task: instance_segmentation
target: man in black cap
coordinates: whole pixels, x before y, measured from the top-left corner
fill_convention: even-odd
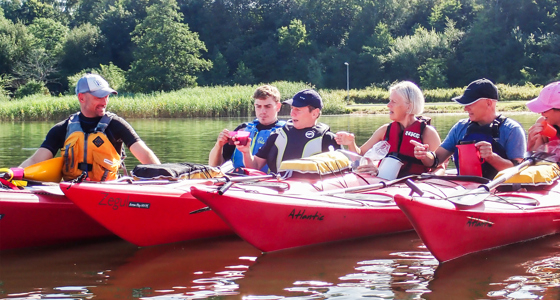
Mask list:
[[[417,145],[414,150],[417,158],[427,157],[433,160],[433,165],[436,166],[454,155],[454,160],[460,173],[457,145],[473,143],[478,150],[483,161],[482,166],[482,176],[491,179],[501,170],[517,165],[522,161],[526,147],[525,131],[518,122],[497,113],[496,106],[499,97],[497,88],[489,79],[480,79],[470,83],[462,96],[455,97],[452,100],[464,106],[464,110],[469,114],[469,118],[460,120],[453,126],[445,139],[435,152],[429,152],[427,145]]]
[[[291,99],[282,102],[291,105],[291,119],[281,128],[272,133],[260,150],[253,157],[249,148],[250,142],[244,146],[239,144],[239,142],[235,142],[237,149],[243,153],[245,166],[255,169],[260,169],[267,163],[272,173],[277,173],[282,161],[292,159],[296,159],[306,157],[323,152],[328,151],[330,145],[337,149],[341,149],[335,140],[336,135],[330,131],[329,125],[317,122],[324,104],[319,94],[315,90],[307,89],[299,92]]]

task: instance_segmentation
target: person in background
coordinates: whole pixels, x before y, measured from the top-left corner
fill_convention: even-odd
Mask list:
[[[285,125],[286,122],[278,120],[278,114],[282,106],[280,93],[276,87],[269,85],[264,85],[257,88],[253,95],[255,112],[257,119],[251,122],[241,124],[236,127],[234,131],[239,131],[244,130],[250,132],[250,136],[251,142],[249,146],[252,154],[256,154],[258,150],[262,147],[272,132],[277,129]],[[229,129],[224,129],[218,136],[217,140],[209,155],[209,165],[215,167],[223,164],[225,161],[232,160],[234,168],[244,167],[243,156],[242,152],[236,149],[235,145],[228,143],[231,139]],[[260,169],[264,172],[268,172],[268,166],[266,165]]]
[[[64,159],[63,170],[63,180],[71,180],[84,176],[92,181],[101,181],[117,179],[118,171],[124,157],[123,143],[127,146],[133,155],[143,164],[161,164],[156,156],[139,137],[130,124],[123,119],[112,113],[106,111],[110,94],[117,94],[102,77],[96,74],[87,74],[78,80],[75,91],[80,105],[80,112],[74,114],[65,120],[58,123],[50,129],[43,143],[37,151],[20,165],[22,168],[53,158],[61,148],[61,154]]]
[[[417,145],[414,150],[416,156],[427,162],[431,162],[436,165],[454,155],[456,165],[458,164],[458,151],[456,145],[474,142],[484,162],[482,166],[482,176],[491,180],[500,171],[518,164],[523,160],[526,144],[525,132],[521,125],[517,122],[496,112],[496,105],[499,98],[497,88],[490,80],[482,78],[471,82],[466,89],[463,95],[451,99],[464,106],[464,110],[468,113],[469,118],[460,120],[454,125],[441,145],[435,151],[431,151],[427,145]],[[460,171],[460,166],[456,167]]]
[[[436,170],[437,165],[433,165],[434,162],[424,157],[416,157],[414,151],[415,144],[426,144],[429,151],[435,151],[440,144],[441,140],[439,135],[435,128],[429,125],[431,119],[419,116],[423,111],[425,99],[419,87],[410,81],[403,81],[389,88],[390,93],[388,106],[389,112],[389,117],[392,122],[379,127],[367,141],[360,147],[357,146],[354,134],[343,131],[336,133],[336,140],[338,144],[348,146],[349,150],[361,155],[363,155],[377,143],[381,141],[387,141],[390,146],[388,155],[392,155],[398,157],[404,164],[399,172],[398,177],[402,177],[413,174],[419,174]],[[367,172],[378,173],[377,166],[372,164],[358,167],[358,172]],[[444,173],[444,167],[440,167],[439,173]]]
[[[527,105],[528,109],[536,113],[540,113],[541,117],[536,120],[535,124],[530,127],[528,131],[528,151],[535,151],[540,147],[550,141],[559,139],[558,131],[560,130],[560,80],[549,84],[541,90],[538,97],[528,102]],[[552,125],[553,130],[546,130],[544,129]]]
[[[318,122],[323,106],[323,100],[315,90],[307,89],[299,92],[291,99],[283,102],[291,105],[291,119],[281,128],[272,133],[262,148],[253,156],[248,145],[243,146],[237,141],[235,142],[237,149],[243,153],[245,165],[250,168],[259,169],[268,164],[270,171],[274,173],[278,172],[281,162],[285,160],[302,158],[323,152],[329,151],[329,145],[336,149],[341,149],[335,140],[335,134],[331,132],[329,127],[325,124]]]

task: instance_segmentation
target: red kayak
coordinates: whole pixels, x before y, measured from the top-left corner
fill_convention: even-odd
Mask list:
[[[206,186],[200,182],[210,183],[205,180],[188,180],[180,183],[160,185],[151,184],[119,183],[93,183],[89,182],[75,183],[61,183],[60,186],[65,195],[88,215],[118,236],[138,246],[148,246],[202,238],[208,238],[233,234],[231,228],[215,213],[207,209],[205,205],[193,197],[190,192],[190,186],[198,184]],[[307,192],[368,184],[366,176],[357,176],[353,174],[338,174],[314,178],[294,178],[279,182],[275,180],[262,182],[262,177],[272,178],[270,175],[262,176],[250,176],[230,179],[234,181],[243,180],[260,179],[251,181],[250,185],[255,186],[259,185],[264,189],[272,191],[283,191],[287,189]],[[223,182],[217,182],[217,187],[224,187]],[[187,214],[194,211],[200,211],[204,213]]]
[[[556,184],[552,186],[535,188],[527,192],[502,192],[489,195],[480,203],[473,205],[465,205],[455,204],[444,197],[422,197],[396,196],[395,200],[397,204],[407,216],[426,246],[439,261],[443,262],[476,252],[557,233],[560,229],[560,187]]]
[[[323,193],[293,190],[283,193],[276,193],[262,188],[239,184],[221,195],[215,188],[195,186],[191,187],[191,194],[209,206],[242,238],[260,250],[266,252],[320,243],[412,230],[412,226],[405,216],[393,201],[393,196],[399,194],[408,195],[411,189],[403,183],[405,179],[399,179],[384,183],[378,178],[370,178],[370,188],[389,186],[382,189],[364,192],[366,185],[359,194],[351,193],[352,189],[335,190]],[[422,189],[442,195],[442,190],[466,186],[477,186],[480,184],[470,182],[459,184],[446,177],[441,178],[422,179]]]
[[[40,186],[28,187],[22,190],[0,190],[0,250],[28,247],[42,246],[110,236],[114,235],[88,216],[72,202],[61,193],[58,184],[54,186]]]
[[[201,202],[190,196],[189,185],[161,185],[149,184],[143,185],[124,183],[103,183],[83,182],[81,183],[61,183],[60,187],[66,196],[88,215],[118,236],[138,246],[148,246],[195,239],[229,235],[234,233],[215,213],[184,215],[185,211],[197,210],[206,207]]]

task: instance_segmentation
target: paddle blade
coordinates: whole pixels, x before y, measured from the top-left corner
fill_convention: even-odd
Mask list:
[[[29,180],[47,182],[60,182],[62,179],[63,157],[56,157],[24,168],[24,179]]]
[[[490,196],[490,192],[483,187],[478,188],[473,190],[467,190],[461,191],[454,195],[448,196],[447,200],[455,204],[467,206],[473,206],[478,204],[482,202],[489,196]]]

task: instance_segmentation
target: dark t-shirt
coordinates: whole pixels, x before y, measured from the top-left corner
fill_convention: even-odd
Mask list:
[[[222,151],[222,155],[225,162],[231,159],[236,148],[236,146],[235,145],[231,145],[227,142],[223,147]],[[279,120],[277,120],[277,121],[271,124],[267,125],[265,125],[258,123],[256,127],[258,131],[265,130],[269,130],[275,127],[277,122],[279,122]],[[243,123],[236,127],[234,131],[237,131],[242,130],[248,126],[248,123]]]
[[[123,119],[115,115],[114,115],[105,132],[105,133],[115,148],[119,153],[123,143],[128,147],[141,140],[130,124]],[[41,146],[43,148],[50,150],[53,154],[54,157],[64,145],[69,119],[67,119],[58,123],[51,128]],[[101,118],[102,117],[88,118],[79,113],[80,123],[83,131],[90,134],[94,130]]]

